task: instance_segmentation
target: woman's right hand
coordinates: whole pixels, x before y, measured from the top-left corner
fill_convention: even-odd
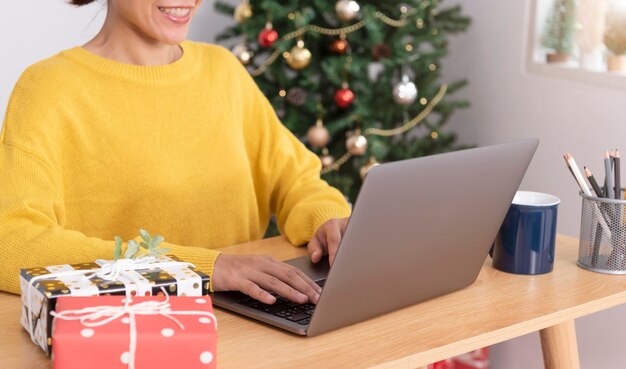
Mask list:
[[[273,304],[277,299],[267,291],[272,291],[285,298],[297,303],[303,303],[310,302],[317,305],[321,288],[298,268],[281,262],[270,256],[246,255],[230,255],[222,254],[217,257],[214,267],[212,284],[214,291],[240,291],[266,304]]]

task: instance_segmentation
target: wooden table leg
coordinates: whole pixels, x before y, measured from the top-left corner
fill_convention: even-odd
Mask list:
[[[576,335],[574,321],[572,320],[541,330],[540,333],[545,369],[580,369]]]

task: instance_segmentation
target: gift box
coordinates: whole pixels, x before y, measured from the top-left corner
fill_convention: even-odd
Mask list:
[[[22,307],[21,324],[29,333],[33,341],[49,355],[51,351],[51,317],[49,313],[55,309],[57,298],[64,296],[131,295],[141,296],[163,294],[163,288],[168,295],[189,296],[198,296],[207,295],[209,290],[209,276],[193,268],[191,264],[183,262],[173,256],[162,256],[157,258],[143,259],[122,259],[115,263],[103,260],[85,263],[22,269],[20,275],[21,297]],[[110,278],[113,271],[114,279]]]
[[[54,350],[52,355],[53,369],[83,369],[170,368],[203,369],[216,367],[217,331],[217,323],[213,311],[210,297],[153,296],[139,297],[107,296],[95,297],[58,297],[53,317],[52,339]]]
[[[454,358],[454,369],[489,369],[489,352],[487,347],[482,349],[476,350],[466,354],[460,355]]]
[[[489,369],[489,350],[488,347],[477,350],[442,361],[429,365],[426,369]]]

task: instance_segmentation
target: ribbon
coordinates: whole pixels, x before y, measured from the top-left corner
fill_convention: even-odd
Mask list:
[[[184,330],[184,325],[172,315],[203,315],[211,318],[217,331],[217,319],[213,313],[202,311],[172,311],[169,301],[169,296],[163,287],[161,288],[165,295],[165,300],[161,301],[146,301],[131,305],[132,299],[129,295],[124,300],[124,306],[105,306],[89,307],[81,309],[58,312],[54,311],[50,314],[56,318],[71,321],[79,320],[82,325],[88,327],[96,327],[105,325],[115,320],[128,315],[129,319],[129,334],[130,338],[129,347],[129,354],[128,369],[135,369],[135,359],[137,339],[137,333],[135,315],[160,315],[171,320],[178,325],[181,330]]]
[[[65,271],[38,276],[34,276],[29,282],[27,291],[28,321],[28,330],[32,341],[36,344],[33,324],[32,301],[32,295],[31,290],[38,281],[62,277],[83,276],[89,279],[97,277],[107,280],[113,280],[122,276],[126,277],[124,281],[129,280],[133,281],[135,278],[134,273],[127,273],[127,272],[152,268],[157,267],[163,269],[174,266],[196,268],[192,263],[184,262],[178,262],[173,260],[167,261],[160,261],[152,257],[146,256],[134,259],[119,259],[116,261],[111,261],[95,260],[102,267],[98,269]],[[124,283],[126,290],[126,300],[130,300],[130,289],[128,285]]]

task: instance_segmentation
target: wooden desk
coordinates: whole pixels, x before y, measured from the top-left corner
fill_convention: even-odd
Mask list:
[[[217,357],[219,368],[233,369],[246,368],[416,368],[482,347],[491,345],[535,331],[540,331],[546,369],[579,369],[574,323],[574,319],[618,305],[626,302],[626,276],[604,275],[586,271],[576,266],[578,243],[576,239],[559,236],[557,242],[557,259],[554,272],[539,276],[522,276],[507,274],[494,270],[489,259],[475,283],[465,289],[361,323],[313,338],[299,337],[220,310],[216,312],[219,322],[218,353]],[[0,368],[50,368],[50,363],[40,350],[31,343],[29,337],[19,325],[19,300],[17,296],[0,293]],[[283,239],[278,238],[225,248],[223,252],[260,254],[269,253],[280,259],[292,258],[306,253],[304,249],[291,246]]]

